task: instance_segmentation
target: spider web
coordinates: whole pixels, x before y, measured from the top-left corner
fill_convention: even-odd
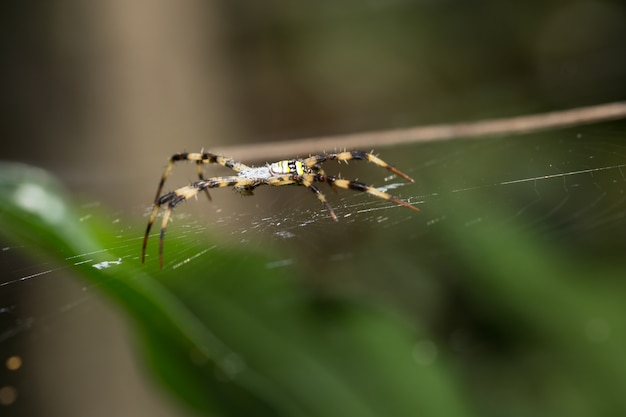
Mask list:
[[[417,182],[410,184],[367,162],[337,165],[332,162],[324,166],[327,172],[370,183],[421,208],[417,213],[365,194],[342,190],[336,194],[329,188],[323,189],[340,220],[335,223],[312,194],[302,187],[260,187],[253,197],[244,197],[226,190],[213,190],[211,203],[201,196],[177,207],[167,234],[165,250],[166,268],[183,268],[210,255],[216,245],[234,245],[256,250],[272,249],[277,255],[267,268],[294,266],[305,271],[305,278],[327,291],[381,297],[403,305],[402,292],[425,291],[417,314],[429,310],[428,284],[402,274],[402,265],[391,265],[384,259],[390,251],[405,252],[404,262],[411,262],[419,252],[420,263],[437,263],[447,259],[449,251],[441,237],[441,227],[452,217],[462,217],[466,228],[478,224],[487,227],[514,227],[521,233],[603,256],[624,250],[623,233],[626,227],[626,146],[623,141],[625,123],[613,123],[514,138],[504,138],[479,141],[437,143],[406,148],[378,150],[382,158],[406,171]],[[3,272],[0,282],[0,344],[3,352],[16,353],[34,343],[49,343],[51,334],[71,333],[74,339],[84,332],[84,340],[76,345],[82,355],[91,349],[93,358],[104,358],[108,353],[89,344],[89,319],[101,323],[101,314],[109,309],[97,294],[97,288],[76,283],[71,277],[73,267],[87,263],[97,268],[114,268],[123,262],[138,262],[152,187],[146,191],[147,201],[137,196],[107,219],[117,230],[115,251],[121,257],[108,259],[97,253],[74,254],[63,266],[51,264],[44,257],[24,258],[23,248],[3,244],[0,256]],[[177,167],[166,188],[179,187],[195,175],[193,165],[189,164]],[[109,201],[93,201],[81,206],[81,222],[103,216],[100,208],[109,205]],[[504,202],[513,209],[505,222],[494,223],[485,208]],[[157,235],[152,233],[147,262],[155,262]],[[208,235],[211,241],[203,250],[189,252],[189,242],[206,242]],[[114,329],[118,325],[116,316],[107,311],[111,324]],[[480,201],[478,207],[467,209],[466,201]],[[380,271],[392,269],[393,282]],[[64,371],[80,373],[79,364]],[[144,184],[125,184],[138,190]],[[26,291],[28,300],[19,296]],[[52,345],[49,349],[66,349]]]
[[[356,227],[370,230],[395,232],[410,223],[412,233],[415,224],[421,237],[428,236],[432,227],[447,218],[446,213],[453,208],[443,206],[442,196],[447,195],[460,200],[478,193],[487,205],[498,199],[513,200],[517,217],[534,210],[538,213],[525,223],[530,230],[545,219],[557,219],[550,227],[543,225],[542,232],[546,238],[555,238],[563,233],[560,224],[584,217],[585,223],[575,223],[577,230],[593,232],[623,226],[624,205],[623,184],[626,179],[626,148],[620,140],[621,128],[586,127],[561,132],[527,136],[523,138],[497,139],[473,142],[424,145],[398,156],[398,150],[384,150],[384,158],[403,168],[416,179],[416,184],[410,184],[366,162],[340,164],[337,170],[342,177],[367,182],[420,208],[422,213],[416,214],[394,204],[365,194],[342,190],[335,194],[330,188],[323,189],[340,220],[334,223],[310,192],[300,187],[260,187],[251,198],[223,190],[213,191],[211,203],[200,196],[176,207],[166,240],[166,257],[175,260],[181,258],[191,262],[207,253],[186,254],[177,241],[203,240],[207,233],[218,237],[223,244],[245,245],[255,250],[271,243],[280,248],[287,241],[306,252],[314,250],[313,255],[333,257],[319,241],[340,239]],[[137,222],[137,217],[147,218],[151,208],[142,201],[131,201],[129,205],[110,219],[111,223],[119,226],[117,253],[125,253],[124,259],[136,259],[145,225]],[[12,265],[12,259],[20,248],[5,245],[2,249],[3,263],[12,269],[6,269],[0,284],[3,288],[41,281],[59,269],[45,267],[46,263],[29,260],[25,265]],[[99,260],[93,253],[73,255],[75,263],[94,262],[94,267],[103,268],[113,267],[123,259]],[[181,164],[168,183],[170,188],[180,186],[193,178],[193,167]],[[82,222],[101,215],[97,210],[107,202],[93,201],[82,205]],[[497,165],[477,168],[472,161],[483,158],[495,160]],[[153,229],[148,257],[152,257],[158,237]],[[477,214],[467,213],[467,223],[486,221]],[[330,162],[328,171],[336,167]],[[520,148],[526,155],[520,158]],[[155,230],[161,225],[157,219]]]

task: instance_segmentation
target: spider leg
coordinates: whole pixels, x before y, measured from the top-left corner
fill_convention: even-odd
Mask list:
[[[224,177],[216,177],[198,181],[186,186],[158,197],[154,204],[153,209],[150,215],[144,238],[142,249],[142,264],[144,261],[150,231],[161,207],[166,206],[164,212],[160,231],[159,252],[159,262],[161,269],[163,266],[163,254],[164,240],[168,224],[172,214],[173,209],[179,204],[210,188],[237,187],[246,187],[253,188],[261,184],[257,179],[250,179],[237,176],[228,176]]]
[[[332,207],[327,201],[324,194],[315,186],[307,181],[302,181],[302,183],[301,184],[305,186],[315,193],[317,197],[324,206],[325,206],[331,217],[334,221],[338,221],[337,217]],[[334,186],[333,189],[334,191]]]
[[[270,178],[266,183],[269,185],[276,186],[288,185],[292,184],[303,185],[312,191],[326,208],[333,220],[338,221],[337,217],[333,209],[327,201],[325,195],[313,184],[314,176],[309,174],[309,175],[302,176],[291,174],[279,176]]]
[[[145,255],[150,231],[160,209],[161,205],[170,202],[175,196],[175,192],[170,193],[166,194],[160,198],[157,198],[153,206],[153,208],[149,218],[142,246],[142,253],[141,260],[143,264],[145,260]]]
[[[205,180],[204,174],[202,168],[202,161],[197,161],[196,164],[197,171],[199,180]],[[211,201],[212,201],[211,195],[210,194],[207,187],[207,189],[204,190],[206,195],[210,202]]]
[[[204,180],[202,169],[202,164],[217,164],[233,170],[238,173],[249,167],[230,158],[206,152],[192,153],[183,152],[172,155],[158,185],[157,192],[155,198],[155,203],[159,198],[165,182],[169,176],[175,164],[180,161],[195,161],[196,163],[199,179]],[[211,199],[207,189],[205,190],[209,199]]]
[[[390,165],[381,159],[371,153],[360,151],[346,151],[338,153],[326,153],[326,154],[310,156],[302,161],[306,167],[312,168],[328,160],[346,161],[353,160],[366,160],[386,169],[410,182],[414,182],[414,180],[405,173]]]
[[[420,210],[416,207],[391,195],[360,182],[347,180],[325,175],[317,174],[319,175],[315,175],[314,180],[318,182],[328,182],[340,188],[353,190],[367,193],[380,198],[387,200],[415,211],[419,211]]]
[[[326,174],[319,164],[314,166],[310,167],[312,172],[316,174],[325,175],[327,175]],[[337,189],[333,184],[329,183],[328,184],[333,192],[336,194],[338,193]]]

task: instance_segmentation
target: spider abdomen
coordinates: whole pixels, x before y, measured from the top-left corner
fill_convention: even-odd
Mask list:
[[[302,161],[298,160],[282,160],[269,165],[270,172],[275,175],[281,175],[290,174],[303,175],[306,173],[306,169]]]

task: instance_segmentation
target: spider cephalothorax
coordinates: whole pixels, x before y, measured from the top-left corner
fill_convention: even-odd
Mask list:
[[[415,211],[420,211],[417,207],[363,183],[326,175],[320,166],[324,162],[330,160],[344,161],[353,160],[366,160],[386,169],[410,182],[415,182],[412,178],[370,153],[361,151],[345,151],[337,153],[328,153],[311,156],[307,158],[286,160],[270,163],[260,167],[248,166],[230,158],[205,152],[197,153],[179,153],[172,156],[166,169],[161,178],[146,230],[142,248],[142,263],[144,260],[149,233],[161,206],[166,205],[161,227],[159,249],[159,260],[162,267],[163,242],[166,230],[173,209],[181,202],[195,196],[203,190],[210,199],[208,189],[213,188],[232,187],[237,191],[245,195],[252,195],[253,190],[260,185],[282,186],[287,185],[301,185],[310,189],[327,209],[332,219],[336,221],[337,217],[324,195],[313,183],[324,182],[336,187],[369,193],[374,196],[387,200]],[[174,165],[178,161],[196,161],[199,180],[176,190],[161,195],[162,188]],[[205,179],[203,175],[202,164],[218,164],[233,170],[237,175],[214,177]]]

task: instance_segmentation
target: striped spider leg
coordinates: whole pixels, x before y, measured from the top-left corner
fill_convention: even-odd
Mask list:
[[[373,154],[361,151],[346,151],[311,156],[307,158],[286,160],[270,163],[260,167],[248,166],[225,157],[208,153],[180,153],[172,156],[166,169],[161,178],[144,237],[142,248],[142,262],[144,262],[149,235],[160,209],[164,207],[159,244],[159,265],[163,267],[163,254],[164,238],[173,210],[176,206],[203,191],[208,195],[208,189],[230,187],[244,195],[252,195],[254,189],[261,185],[279,186],[288,185],[301,185],[312,191],[328,211],[332,219],[338,221],[337,216],[324,195],[314,183],[319,182],[327,183],[336,191],[335,187],[363,192],[408,208],[415,211],[420,211],[417,207],[363,183],[327,175],[321,168],[321,164],[329,160],[346,161],[353,160],[363,160],[371,162],[411,182],[415,181],[406,174],[385,162]],[[196,163],[200,180],[162,195],[161,190],[175,163],[184,160],[195,161]],[[201,164],[216,163],[233,170],[238,175],[215,177],[205,179],[202,173]]]
[[[230,158],[202,151],[199,153],[193,153],[183,152],[172,155],[162,176],[158,186],[155,198],[155,203],[159,198],[165,182],[171,173],[175,164],[181,161],[195,161],[199,180],[205,180],[202,169],[202,164],[217,164],[231,169],[237,173],[250,168],[247,166]],[[205,192],[210,201],[211,198],[207,188]]]
[[[314,176],[314,180],[318,182],[325,182],[329,184],[340,188],[363,192],[365,192],[371,195],[390,201],[394,203],[408,208],[417,212],[418,208],[385,192],[381,191],[376,188],[357,181],[352,181],[323,174],[318,174]],[[331,208],[331,216],[336,221],[338,221]]]
[[[310,168],[319,167],[320,164],[328,160],[336,160],[340,162],[346,162],[350,160],[366,160],[386,169],[412,183],[415,181],[406,174],[377,157],[377,156],[367,152],[361,151],[345,151],[338,153],[329,153],[311,156],[302,161],[305,166]]]
[[[199,180],[189,185],[157,197],[150,215],[143,242],[142,251],[142,263],[144,262],[148,239],[151,228],[160,210],[161,206],[165,206],[160,232],[159,251],[159,262],[162,269],[163,265],[163,249],[165,233],[173,210],[177,205],[186,200],[195,196],[202,191],[207,191],[211,188],[227,187],[231,186],[243,194],[250,194],[253,189],[262,183],[262,180],[251,178],[244,178],[240,176],[225,176]]]

